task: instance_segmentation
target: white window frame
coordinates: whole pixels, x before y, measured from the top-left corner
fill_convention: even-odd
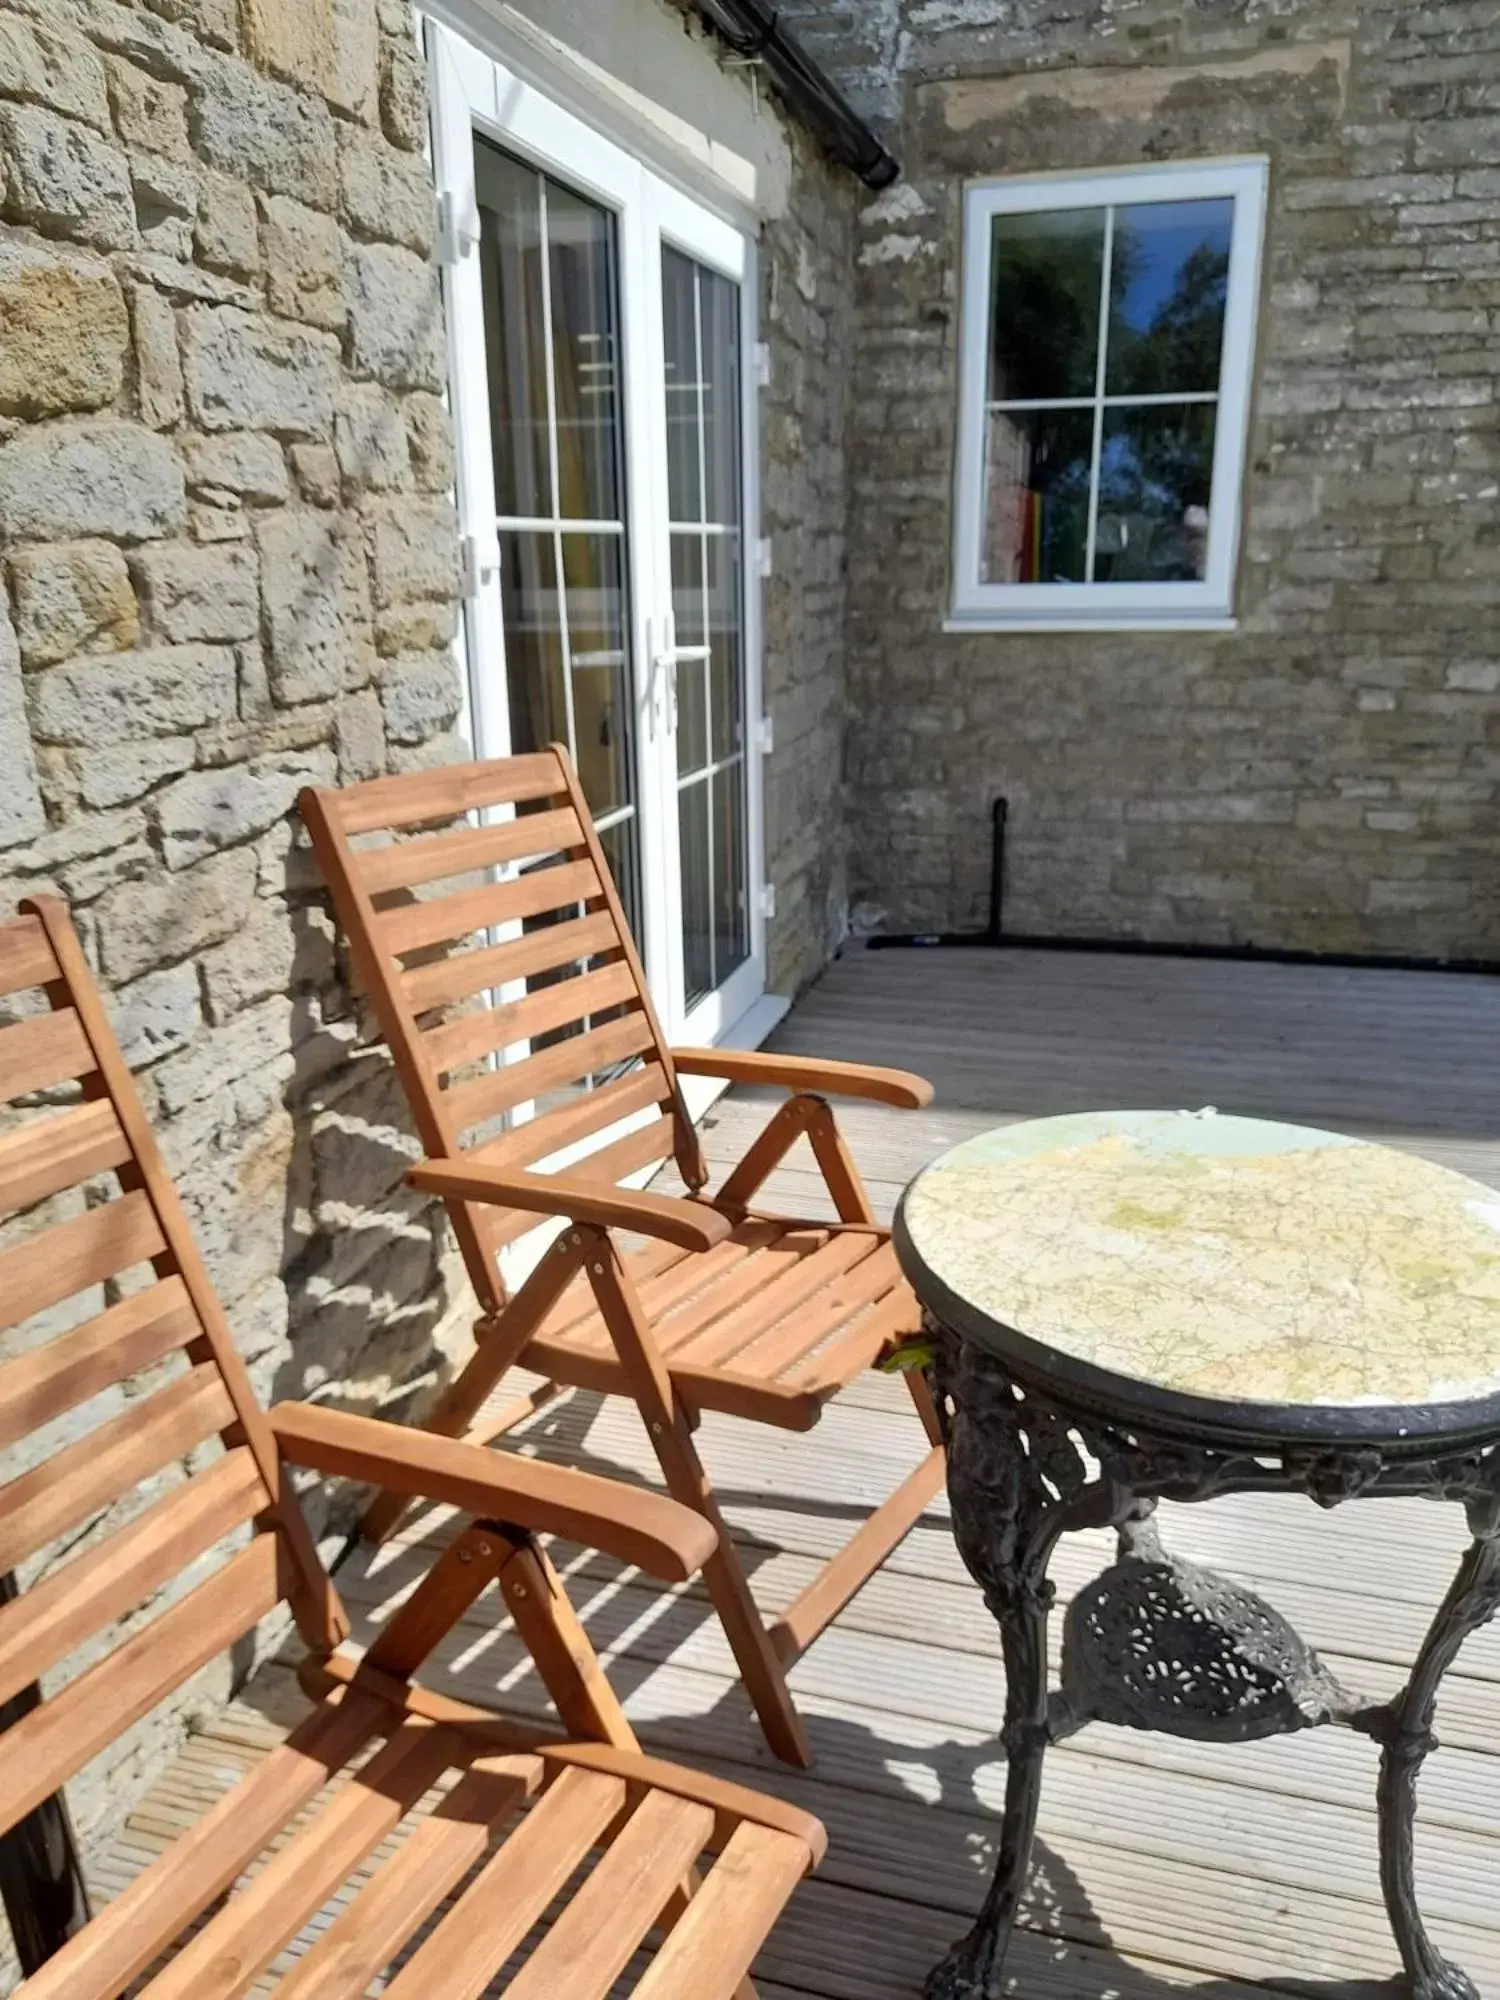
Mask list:
[[[1006,179],[971,184],[965,191],[958,434],[954,511],[954,585],[948,630],[1025,630],[1230,629],[1233,625],[1268,185],[1268,162],[1261,157]],[[1227,197],[1235,203],[1220,378],[1206,572],[1202,582],[996,584],[981,582],[987,448],[992,222],[996,215]]]

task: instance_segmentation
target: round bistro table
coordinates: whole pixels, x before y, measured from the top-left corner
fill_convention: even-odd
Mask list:
[[[1413,1850],[1417,1773],[1430,1750],[1438,1686],[1465,1639],[1500,1610],[1500,1193],[1407,1154],[1325,1132],[1211,1113],[1111,1112],[1015,1124],[958,1146],[913,1180],[898,1210],[895,1244],[925,1312],[933,1390],[948,1433],[950,1492],[958,1547],[1000,1627],[1006,1673],[1007,1798],[996,1873],[977,1924],[928,1980],[927,2000],[993,2000],[1029,1867],[1046,1747],[1095,1719],[1204,1740],[1241,1741],[1338,1722],[1381,1745],[1378,1797],[1382,1890],[1414,2000],[1479,2000],[1476,1987],[1431,1944],[1416,1907]],[[1243,1492],[1299,1492],[1326,1508],[1368,1496],[1424,1496],[1465,1506],[1473,1539],[1400,1695],[1378,1703],[1342,1686],[1278,1613],[1253,1592],[1166,1553],[1151,1518],[1160,1499],[1192,1503]],[[1118,1531],[1117,1560],[1073,1600],[1065,1620],[1059,1690],[1048,1696],[1049,1558],[1064,1532],[1104,1526]]]

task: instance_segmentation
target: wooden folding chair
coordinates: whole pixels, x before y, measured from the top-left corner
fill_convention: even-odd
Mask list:
[[[713,1551],[713,1533],[698,1514],[620,1484],[309,1405],[259,1408],[62,905],[38,898],[0,932],[0,995],[21,1018],[0,1030],[0,1318],[15,1356],[0,1366],[0,1444],[30,1466],[0,1489],[0,1571],[28,1568],[38,1580],[0,1610],[0,1702],[22,1712],[0,1738],[0,1834],[25,1821],[89,1760],[286,1599],[311,1652],[302,1677],[317,1704],[288,1738],[23,1981],[25,2000],[236,2000],[279,1970],[281,2000],[355,2000],[389,1967],[386,2000],[602,2000],[653,1931],[664,1939],[632,1989],[639,2000],[744,2000],[752,1957],[823,1842],[816,1820],[755,1794],[642,1756],[534,1533],[554,1530],[671,1579],[686,1580]],[[472,1518],[360,1660],[339,1649],[348,1625],[286,1474],[295,1464],[450,1503]],[[531,1727],[422,1687],[413,1673],[493,1581],[552,1696],[560,1728]],[[153,1602],[167,1607],[96,1659],[99,1634]],[[84,1661],[44,1700],[35,1684],[81,1648]],[[61,1545],[76,1552],[50,1569],[32,1559]],[[314,1941],[290,1962],[286,1949],[310,1926]]]
[[[671,1494],[700,1512],[720,1537],[703,1575],[772,1749],[790,1763],[811,1761],[784,1674],[910,1529],[943,1480],[939,1426],[921,1376],[907,1378],[931,1447],[921,1464],[768,1630],[757,1608],[691,1435],[701,1410],[718,1410],[796,1431],[810,1429],[834,1394],[919,1328],[919,1313],[824,1096],[837,1092],[915,1109],[930,1101],[930,1085],[907,1073],[838,1062],[666,1047],[608,865],[566,752],[555,746],[541,753],[303,793],[300,804],[363,981],[375,1005],[429,1158],[409,1176],[415,1186],[445,1196],[480,1307],[475,1354],[426,1421],[432,1431],[488,1443],[565,1385],[628,1395],[638,1403]],[[688,1073],[779,1085],[793,1092],[715,1194],[677,1080]],[[766,1214],[752,1205],[767,1176],[800,1137],[809,1139],[842,1221],[831,1224]],[[562,1217],[568,1226],[511,1297],[501,1276],[499,1250],[537,1226],[539,1217]],[[486,1416],[482,1406],[512,1363],[542,1372],[547,1386]],[[680,1198],[620,1188],[616,1182],[673,1158],[690,1193]],[[365,1532],[376,1540],[393,1528],[401,1503],[383,1498],[366,1515]],[[615,1230],[648,1238],[645,1249],[621,1244]]]

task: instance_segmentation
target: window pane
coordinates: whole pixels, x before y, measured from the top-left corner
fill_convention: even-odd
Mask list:
[[[1080,582],[1086,580],[1088,517],[1094,419],[1092,410],[992,412],[989,419],[986,477],[986,510],[981,558],[981,581],[1000,584]]]
[[[708,620],[710,649],[711,753],[715,761],[734,755],[741,747],[743,731],[743,678],[741,654],[741,561],[738,535],[725,535],[706,538]]]
[[[541,258],[542,229],[541,202],[543,176],[476,138],[475,161],[481,232],[480,251],[498,512],[506,516],[549,517],[553,513],[547,425],[547,370]]]
[[[584,795],[594,816],[604,816],[629,800],[626,770],[628,743],[627,709],[623,700],[619,673],[610,669],[586,668],[574,671],[573,688],[576,741],[575,758]]]
[[[1111,409],[1105,412],[1094,581],[1108,582],[1203,581],[1206,569],[1216,412],[1214,404]]]
[[[568,594],[567,606],[571,656],[574,667],[597,666],[622,667],[624,659],[624,589],[622,571],[624,552],[622,536],[574,532],[562,535],[564,578]]]
[[[632,815],[600,833],[600,842],[611,869],[630,929],[637,938],[641,935],[641,905],[637,818]],[[638,1058],[632,1058],[619,1069],[630,1067]]]
[[[606,211],[549,179],[546,188],[558,442],[559,514],[565,518],[613,519],[619,516],[617,337],[615,324],[614,221]]]
[[[720,985],[749,956],[749,943],[745,888],[746,873],[744,781],[743,764],[738,761],[716,772],[711,782],[714,793],[714,979]]]
[[[740,519],[740,340],[738,287],[716,273],[699,267],[702,369],[704,388],[704,414],[705,520],[725,526],[738,526]]]
[[[550,742],[568,740],[561,629],[553,540],[550,532],[507,532],[501,535],[502,591],[512,745],[516,753],[538,750]]]
[[[714,990],[713,950],[714,921],[709,833],[710,780],[702,779],[685,785],[679,792],[679,821],[684,969],[687,1002],[690,1006]]]
[[[1106,210],[1098,209],[996,215],[992,228],[990,401],[1023,401],[1091,396],[1096,392]]]
[[[695,265],[674,249],[663,248],[663,296],[668,468],[670,518],[675,521],[700,520],[699,411],[699,374],[697,354]]]
[[[1165,394],[1218,391],[1234,208],[1232,199],[1146,204],[1117,210],[1111,280],[1111,314],[1106,386],[1108,394]]]

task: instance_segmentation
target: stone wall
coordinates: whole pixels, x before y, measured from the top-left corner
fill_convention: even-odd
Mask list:
[[[258,1387],[269,1398],[341,1386],[351,1399],[374,1399],[426,1352],[454,1276],[437,1212],[402,1189],[408,1124],[388,1066],[349,1004],[331,926],[292,808],[297,789],[450,758],[458,692],[449,654],[458,582],[431,189],[424,157],[425,84],[405,0],[157,0],[152,8],[95,0],[5,0],[0,48],[0,910],[43,888],[67,898]],[[223,1673],[169,1705],[72,1792],[85,1831],[159,1761],[188,1706],[223,1694]]]
[[[850,745],[852,880],[867,919],[926,928],[984,920],[991,796],[1012,800],[1008,922],[1015,929],[1354,950],[1500,956],[1500,513],[1500,345],[1500,24],[1483,0],[942,0],[789,0],[783,12],[893,138],[906,178],[863,208],[851,463]],[[944,635],[949,589],[961,184],[972,177],[1247,153],[1270,155],[1273,189],[1237,632],[1224,635]]]

